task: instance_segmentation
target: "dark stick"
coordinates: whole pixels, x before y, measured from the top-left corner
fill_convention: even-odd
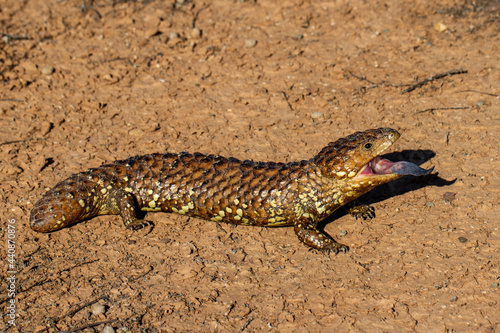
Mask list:
[[[350,71],[347,72],[353,77],[357,79],[362,81],[366,81],[371,84],[377,86],[379,85],[369,80],[364,76],[358,76],[354,74]]]
[[[9,42],[13,40],[29,40],[33,38],[26,36],[15,36],[7,34],[2,33],[1,35],[3,40],[6,42]]]
[[[153,269],[151,266],[150,269],[144,273],[139,275],[140,276],[134,277],[132,277],[128,280],[132,282],[137,280],[145,276],[154,270]]]
[[[292,112],[294,111],[293,108],[288,99],[288,97],[284,91],[281,91],[281,92],[283,95],[289,107]]]
[[[472,92],[480,94],[489,95],[487,96],[499,97],[500,95],[492,94],[493,93],[482,92],[474,90],[464,90],[462,91],[457,91],[460,92]]]
[[[449,76],[468,73],[468,71],[463,69],[455,69],[457,70],[453,70],[438,74],[435,75],[431,77],[425,79],[410,87],[406,89],[401,92],[402,94],[413,91],[414,90],[421,87],[427,83],[430,82]]]
[[[437,110],[457,110],[464,109],[468,109],[471,107],[443,107],[439,108],[431,108],[416,112],[415,114],[416,114],[427,112],[431,112]]]
[[[102,299],[104,299],[109,300],[107,295],[103,295],[95,299],[84,304],[79,306],[63,315],[56,318],[51,318],[51,321],[54,325],[64,318],[69,317],[71,317],[78,312],[83,309],[97,302]],[[53,327],[48,327],[46,328],[41,330],[36,333],[41,333],[47,331]],[[83,328],[92,327],[92,326],[84,326]],[[75,331],[69,330],[66,332],[73,332]],[[98,324],[97,324],[93,326],[100,325]],[[79,330],[82,329],[82,328],[77,329]],[[117,319],[113,320],[114,321]]]
[[[196,22],[201,11],[202,11],[208,8],[211,5],[207,5],[203,7],[196,12],[193,18],[192,23],[192,28],[194,29],[196,26]]]
[[[28,138],[26,139],[20,140],[8,141],[4,142],[0,142],[0,146],[9,144],[22,143],[34,140],[38,141],[41,140],[45,140],[45,138]]]
[[[57,322],[66,317],[71,317],[78,312],[83,309],[93,304],[98,302],[99,300],[104,299],[108,300],[108,296],[106,294],[95,299],[77,307],[64,315],[54,319]]]

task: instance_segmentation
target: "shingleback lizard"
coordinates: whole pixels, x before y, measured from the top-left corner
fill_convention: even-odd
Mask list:
[[[183,152],[176,154],[169,153],[138,156],[104,165],[73,175],[50,190],[35,205],[31,213],[30,225],[33,230],[40,232],[51,232],[100,215],[120,214],[126,227],[136,230],[150,223],[137,218],[137,211],[156,212],[171,212],[216,221],[255,226],[293,226],[298,238],[307,246],[326,252],[346,252],[348,247],[335,241],[317,228],[317,224],[337,209],[376,187],[407,174],[422,175],[430,173],[432,169],[426,170],[408,162],[391,162],[379,156],[401,136],[398,132],[389,128],[379,128],[356,133],[330,143],[311,159],[298,162],[285,163],[242,161],[234,158]]]

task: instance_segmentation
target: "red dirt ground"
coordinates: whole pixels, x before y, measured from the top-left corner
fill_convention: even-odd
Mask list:
[[[4,315],[0,325],[1,332],[54,332],[87,327],[84,332],[402,332],[500,332],[500,247],[499,196],[500,3],[496,1],[263,1],[30,1],[4,0],[0,6],[0,126],[0,217],[4,244],[0,249],[3,266],[0,299]],[[376,207],[377,218],[358,222],[341,210],[328,220],[324,231],[351,247],[350,253],[327,256],[301,246],[292,228],[237,227],[169,214],[147,214],[156,225],[152,232],[125,230],[119,216],[102,216],[48,235],[34,233],[29,227],[29,211],[45,191],[72,174],[113,160],[155,152],[199,151],[244,159],[284,162],[310,158],[329,142],[362,129],[391,126],[403,133],[391,156],[435,168],[439,176],[407,177],[367,194],[363,199]],[[15,264],[9,268],[7,243],[10,225],[15,226]],[[461,69],[467,72],[434,79],[405,94],[401,91],[433,75]],[[15,275],[15,298],[8,297],[8,277]],[[15,300],[15,327],[8,315],[10,300]]]

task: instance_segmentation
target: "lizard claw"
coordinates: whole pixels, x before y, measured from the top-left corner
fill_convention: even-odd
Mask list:
[[[361,205],[359,206],[351,207],[348,211],[350,215],[354,216],[356,219],[361,218],[365,220],[374,218],[376,216],[374,207],[367,205]]]
[[[127,228],[132,230],[135,231],[139,230],[147,226],[151,226],[151,230],[153,229],[154,225],[154,223],[150,221],[136,219],[126,224],[126,226]]]
[[[327,247],[318,250],[326,254],[329,254],[333,252],[335,254],[339,254],[340,252],[345,253],[346,253],[349,251],[349,247],[345,245],[338,243],[334,242],[336,243],[331,243],[331,245]]]

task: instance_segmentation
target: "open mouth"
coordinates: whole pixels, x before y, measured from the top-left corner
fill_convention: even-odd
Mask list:
[[[362,176],[383,175],[390,174],[405,175],[409,175],[420,176],[428,174],[432,172],[434,168],[426,169],[421,168],[415,164],[405,161],[396,162],[392,162],[386,159],[381,158],[380,156],[376,156],[364,167],[358,175]]]

